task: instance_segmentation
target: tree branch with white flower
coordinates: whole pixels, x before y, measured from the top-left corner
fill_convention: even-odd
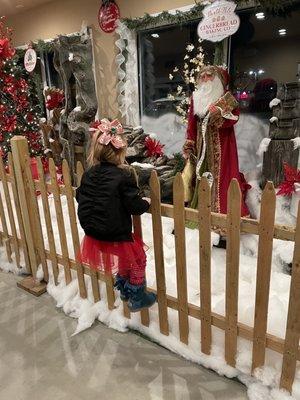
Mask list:
[[[189,104],[189,99],[193,91],[195,90],[197,77],[202,67],[205,65],[204,60],[204,54],[203,49],[201,45],[201,39],[199,39],[199,44],[196,48],[193,44],[188,44],[186,47],[186,53],[183,59],[183,67],[180,69],[177,65],[169,75],[169,79],[173,81],[175,77],[180,79],[183,83],[178,85],[175,93],[168,93],[168,99],[174,101],[180,98],[179,102],[176,106],[176,111],[180,116],[183,123],[187,123],[187,119]]]

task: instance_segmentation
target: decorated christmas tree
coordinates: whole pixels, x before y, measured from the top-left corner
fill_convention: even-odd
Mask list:
[[[12,44],[12,30],[6,27],[3,16],[0,21],[0,149],[3,159],[7,160],[7,154],[10,150],[10,139],[16,135],[23,135],[28,139],[30,156],[42,155],[43,149],[39,124],[39,120],[41,116],[41,108],[35,91],[33,85],[33,80],[25,70],[18,62],[18,58],[15,50]]]

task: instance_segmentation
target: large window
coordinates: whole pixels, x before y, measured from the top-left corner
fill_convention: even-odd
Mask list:
[[[276,97],[277,88],[280,83],[296,81],[300,79],[300,5],[297,1],[284,15],[277,16],[255,9],[248,9],[239,11],[241,22],[239,30],[228,42],[228,56],[227,60],[232,78],[231,89],[239,101],[241,109],[241,117],[235,129],[237,137],[241,171],[246,172],[254,170],[261,161],[260,157],[256,154],[261,139],[269,135],[270,119],[272,112],[269,106],[270,101]],[[198,41],[197,30],[198,21],[193,21],[188,24],[180,26],[169,26],[143,31],[138,34],[139,46],[139,58],[141,121],[145,131],[156,133],[161,141],[165,144],[168,153],[180,151],[185,137],[185,127],[176,111],[176,103],[181,99],[168,100],[168,93],[174,92],[178,84],[184,85],[183,80],[179,78],[169,81],[169,75],[176,66],[182,66],[187,44],[191,43],[196,45]],[[205,41],[203,45],[206,55],[206,62],[212,62],[215,44]]]
[[[255,169],[256,165],[261,161],[256,153],[261,139],[269,135],[270,122],[269,120],[272,115],[272,111],[269,106],[270,101],[276,97],[278,84],[299,81],[300,51],[300,7],[299,2],[283,15],[276,16],[254,10],[240,11],[241,25],[237,33],[231,38],[230,55],[230,69],[232,77],[232,90],[239,101],[242,113],[239,122],[236,127],[236,132],[241,169],[245,172]]]
[[[173,100],[168,100],[168,94],[175,93],[178,85],[186,87],[182,76],[176,75],[172,81],[169,79],[169,75],[176,66],[182,71],[187,44],[192,44],[198,46],[197,26],[200,21],[194,21],[181,26],[169,26],[145,31],[139,33],[140,79],[140,91],[141,117],[143,127],[148,132],[156,133],[159,138],[165,145],[166,152],[170,154],[176,152],[181,151],[185,134],[185,127],[176,111],[176,106],[180,100],[180,96]],[[207,62],[213,62],[214,44],[207,42],[203,45]]]

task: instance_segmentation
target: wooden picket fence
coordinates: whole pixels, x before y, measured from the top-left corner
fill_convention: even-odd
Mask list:
[[[157,290],[149,289],[157,293],[160,333],[169,336],[168,308],[178,311],[179,340],[188,345],[189,341],[189,317],[199,320],[201,335],[201,352],[210,355],[212,343],[212,328],[217,327],[225,332],[225,358],[227,363],[234,367],[236,363],[237,345],[238,336],[253,342],[252,361],[252,371],[265,364],[265,356],[267,348],[283,355],[282,372],[280,386],[291,391],[295,375],[297,362],[300,358],[299,346],[300,328],[300,214],[299,211],[296,229],[274,224],[276,199],[273,183],[267,183],[262,195],[260,221],[240,217],[241,194],[237,181],[232,180],[228,194],[228,216],[211,212],[210,188],[207,179],[202,179],[199,186],[199,210],[185,209],[183,183],[180,173],[174,179],[174,205],[161,204],[160,185],[156,173],[152,172],[150,183],[151,193],[151,207]],[[94,301],[100,301],[99,281],[105,282],[108,309],[113,309],[115,300],[114,281],[113,277],[94,270],[76,261],[76,257],[70,255],[64,220],[69,219],[72,236],[73,254],[77,254],[80,245],[74,199],[75,190],[72,186],[67,161],[63,162],[64,185],[58,185],[54,161],[50,160],[50,180],[46,181],[40,158],[38,162],[39,180],[33,181],[30,167],[27,140],[21,137],[16,137],[11,140],[13,154],[9,154],[9,172],[7,173],[0,157],[0,178],[2,182],[2,190],[0,194],[1,242],[5,247],[8,259],[11,263],[13,255],[17,266],[20,266],[20,255],[22,251],[28,272],[36,277],[38,265],[42,265],[45,281],[49,280],[48,260],[56,285],[60,266],[63,268],[66,283],[70,283],[72,279],[71,269],[77,272],[80,297],[87,298],[87,290],[84,278],[86,274],[91,278]],[[272,258],[273,238],[295,242],[295,246],[285,340],[267,333],[267,321]],[[253,327],[238,322],[238,299],[240,240],[241,233],[259,235],[257,266],[257,278],[254,323]],[[226,272],[226,305],[225,316],[212,312],[211,301],[211,227],[227,229]],[[200,279],[200,305],[188,304],[185,226],[187,221],[197,222],[199,229]],[[174,219],[177,287],[177,298],[166,294],[166,283],[164,261],[162,217]],[[55,219],[58,228],[61,253],[58,253],[53,230],[53,217],[50,212],[49,193],[53,194],[55,209]],[[43,232],[36,191],[40,193],[47,233]],[[134,231],[142,237],[142,226],[140,217],[134,217]],[[141,323],[145,326],[149,326],[150,320],[148,309],[141,312]],[[68,216],[63,216],[62,197],[66,197],[68,209]],[[77,185],[79,185],[83,171],[81,164],[77,164]],[[124,302],[124,316],[130,319],[130,312]],[[45,248],[45,235],[50,248]]]

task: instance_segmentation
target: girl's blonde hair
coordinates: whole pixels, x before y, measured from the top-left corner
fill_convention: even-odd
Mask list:
[[[89,154],[87,158],[87,163],[89,168],[101,163],[102,162],[108,162],[120,166],[124,165],[125,161],[126,152],[127,146],[121,149],[117,149],[110,143],[107,145],[103,145],[97,141],[102,133],[101,131],[96,131],[93,135],[90,145]],[[123,136],[122,138],[123,142],[124,140]]]

